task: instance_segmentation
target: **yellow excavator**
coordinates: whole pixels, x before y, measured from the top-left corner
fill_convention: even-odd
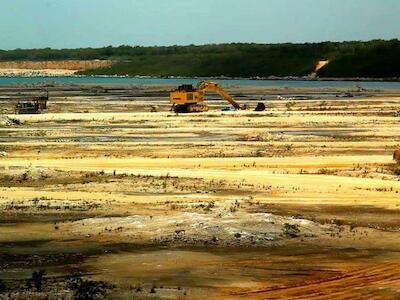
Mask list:
[[[205,112],[209,110],[208,106],[204,104],[205,99],[204,98],[206,91],[213,91],[217,93],[224,99],[229,103],[230,103],[234,110],[241,110],[249,108],[245,105],[239,105],[222,87],[219,83],[212,82],[206,81],[200,82],[194,89],[193,85],[187,84],[181,85],[175,90],[170,93],[170,101],[173,105],[172,109],[177,113],[186,113]],[[263,103],[258,103],[256,110],[261,111],[265,110],[265,107]]]

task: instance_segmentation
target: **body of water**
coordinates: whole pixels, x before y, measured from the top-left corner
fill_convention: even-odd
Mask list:
[[[143,85],[171,85],[176,86],[182,84],[196,84],[203,79],[194,78],[182,79],[184,78],[175,79],[171,78],[167,79],[163,78],[140,78],[118,77],[0,77],[0,85],[27,84],[49,83],[72,84],[94,84],[98,85],[105,84],[120,84]],[[260,80],[238,79],[211,79],[220,83],[224,86],[250,86],[273,87],[316,88],[350,88],[361,87],[367,89],[400,89],[400,82],[368,81],[316,81],[294,80]]]

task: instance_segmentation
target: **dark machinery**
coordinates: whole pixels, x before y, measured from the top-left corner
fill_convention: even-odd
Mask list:
[[[43,113],[47,111],[47,102],[49,98],[48,91],[46,96],[41,96],[26,100],[21,100],[16,104],[15,111],[16,114],[39,114]]]

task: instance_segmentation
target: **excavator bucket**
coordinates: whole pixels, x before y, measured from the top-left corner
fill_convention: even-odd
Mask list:
[[[260,102],[257,104],[257,106],[254,111],[265,111],[266,108],[264,103]]]

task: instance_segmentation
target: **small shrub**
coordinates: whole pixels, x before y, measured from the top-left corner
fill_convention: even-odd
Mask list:
[[[98,281],[85,280],[78,276],[72,276],[68,281],[68,288],[74,291],[74,300],[92,300],[97,298],[97,296],[104,296],[109,288],[113,288],[113,286],[107,284],[101,281],[97,282]]]
[[[0,279],[0,294],[5,292],[6,290],[6,286],[4,282],[2,282],[4,281]]]
[[[33,284],[37,291],[39,292],[43,291],[42,290],[44,279],[45,274],[46,276],[46,271],[42,269],[41,270],[32,272],[32,276],[30,280],[29,278],[28,285],[29,287]]]
[[[394,170],[394,174],[398,176],[400,176],[400,166],[396,166]]]
[[[27,181],[29,178],[29,173],[28,172],[24,172],[21,176],[21,181]]]
[[[299,230],[298,225],[293,224],[285,223],[283,227],[283,231],[285,235],[290,237],[293,238],[298,237],[300,233],[300,228]]]
[[[337,226],[343,226],[345,224],[343,220],[333,219],[332,218],[331,223]]]
[[[320,102],[319,104],[321,111],[323,108],[324,110],[327,105],[327,101],[324,100]]]
[[[291,111],[296,104],[296,102],[290,101],[288,103],[287,101],[285,105],[288,111]]]
[[[293,149],[293,145],[291,144],[285,144],[284,146],[284,150],[287,151],[291,151]]]
[[[215,206],[215,202],[213,201],[209,202],[208,203],[204,208],[204,212],[205,211],[207,212],[212,210]]]
[[[12,125],[22,125],[23,123],[19,120],[14,118],[10,118],[9,120]]]
[[[330,174],[334,174],[335,172],[335,170],[328,169],[324,168],[322,168],[318,170],[318,174],[328,175]]]
[[[152,294],[156,293],[155,287],[153,287],[155,286],[151,287],[150,292]]]

